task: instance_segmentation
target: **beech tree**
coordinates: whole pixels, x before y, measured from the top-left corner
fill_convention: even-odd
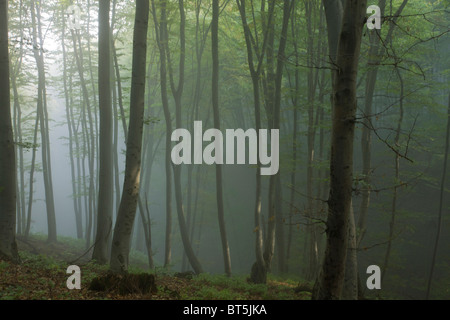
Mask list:
[[[131,235],[135,217],[140,187],[141,156],[142,142],[143,123],[145,104],[145,86],[146,64],[147,37],[149,10],[149,0],[137,0],[133,37],[132,81],[130,100],[130,118],[128,132],[126,159],[125,177],[122,196],[115,226],[111,252],[111,258],[110,267],[113,272],[127,272],[129,261],[129,255]]]
[[[358,61],[367,7],[367,0],[345,0],[343,8],[340,1],[324,0],[329,36],[330,59],[334,66],[332,74],[333,79],[332,86],[332,107],[333,111],[332,126],[330,172],[330,193],[328,201],[328,217],[326,225],[326,233],[327,237],[324,261],[313,292],[313,299],[340,299],[344,283],[345,267],[347,252],[349,222],[351,211],[353,179],[353,151],[355,120],[357,107],[356,98],[356,92]],[[338,37],[334,38],[337,33]]]
[[[112,110],[111,99],[110,76],[110,35],[109,14],[110,0],[101,0],[99,3],[99,40],[98,44],[99,48],[99,82],[98,80],[99,94],[100,126],[100,151],[99,155],[100,159],[99,186],[98,215],[96,240],[93,255],[93,259],[104,265],[108,258],[108,249],[110,234],[112,227],[113,194],[112,137]]]
[[[213,60],[212,81],[212,102],[214,114],[214,127],[220,130],[219,92],[219,40],[218,36],[219,26],[219,0],[213,0],[211,33],[212,39],[212,56]],[[218,216],[224,263],[225,272],[227,276],[231,276],[231,264],[230,251],[227,238],[223,200],[223,178],[221,165],[216,164],[216,192]]]
[[[1,113],[0,122],[0,258],[5,258],[18,263],[19,257],[15,238],[16,226],[16,169],[15,148],[12,128],[10,104],[10,79],[8,39],[8,19],[7,0],[1,0],[0,3],[0,115]]]

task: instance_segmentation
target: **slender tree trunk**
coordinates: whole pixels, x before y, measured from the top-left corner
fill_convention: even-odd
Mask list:
[[[395,174],[393,196],[392,200],[391,219],[389,226],[389,230],[388,243],[381,275],[381,281],[383,282],[388,266],[394,234],[395,221],[397,212],[397,204],[398,192],[400,177],[400,154],[397,152],[395,155]],[[404,109],[403,105],[404,95],[404,82],[400,72],[398,68],[396,68],[396,72],[400,82],[400,112],[394,143],[397,148],[400,148],[399,140],[400,140],[401,129],[404,115]]]
[[[262,72],[264,57],[268,40],[268,32],[266,30],[262,46],[260,53],[256,51],[256,55],[258,58],[258,63],[255,69],[253,46],[251,40],[251,31],[246,18],[246,0],[236,0],[240,12],[246,43],[248,64],[250,69],[250,74],[252,79],[255,119],[255,128],[258,133],[261,128],[261,108],[260,85],[260,76]],[[261,163],[257,161],[256,180],[254,218],[255,227],[254,231],[256,235],[255,240],[255,249],[256,261],[253,265],[251,270],[250,279],[253,283],[266,283],[267,279],[267,270],[263,254],[263,228],[261,214],[262,199],[261,192]],[[274,3],[272,2],[269,9],[268,19],[268,23],[272,22],[274,10]],[[254,15],[253,8],[252,6],[252,15]]]
[[[270,270],[270,266],[274,251],[275,231],[274,229],[276,229],[279,236],[277,237],[278,245],[279,265],[283,273],[285,264],[284,259],[285,252],[284,245],[284,237],[282,219],[281,205],[282,201],[281,196],[281,178],[280,169],[276,174],[271,176],[270,180],[269,195],[269,221],[274,219],[276,221],[275,228],[272,226],[272,231],[269,231],[268,235],[269,239],[265,252],[266,267]],[[281,101],[282,79],[285,61],[285,50],[287,42],[287,34],[291,12],[293,7],[294,1],[285,0],[283,3],[283,18],[282,29],[280,33],[280,38],[277,59],[276,71],[273,85],[274,93],[273,108],[270,129],[280,129]]]
[[[75,181],[76,189],[74,192],[77,205],[79,211],[80,229],[80,233],[82,239],[83,237],[83,224],[82,220],[83,210],[83,198],[81,190],[82,176],[81,160],[82,156],[80,143],[81,143],[79,132],[79,125],[81,120],[80,116],[77,120],[74,113],[74,109],[73,76],[72,71],[69,76],[69,100],[68,109],[70,121],[71,122],[67,122],[72,125],[73,139],[75,145],[74,152],[74,156],[76,160],[76,179]],[[75,57],[73,57],[71,65],[71,71],[75,63]]]
[[[168,41],[168,36],[166,32],[166,0],[160,0],[161,12],[161,20],[158,27],[158,22],[154,0],[151,0],[152,11],[155,29],[155,33],[160,54],[160,72],[161,92],[161,96],[166,126],[165,155],[165,167],[166,189],[166,219],[165,242],[165,250],[164,267],[169,268],[171,261],[172,228],[172,184],[171,143],[172,123],[169,106],[167,91],[167,82],[166,49],[164,41]]]
[[[42,162],[46,204],[47,208],[48,242],[57,242],[56,219],[52,183],[51,164],[49,139],[48,130],[48,117],[46,117],[46,110],[45,75],[43,49],[43,40],[40,22],[40,4],[36,8],[35,1],[31,1],[31,13],[33,28],[33,50],[38,70],[38,90],[37,109],[40,120]]]
[[[39,121],[39,116],[36,114],[35,126],[33,144],[32,158],[30,171],[29,186],[29,197],[27,211],[27,222],[25,232],[24,234],[26,239],[28,238],[31,226],[32,207],[33,203],[34,189],[33,191],[34,183],[34,175],[36,159],[37,140]]]
[[[308,72],[307,76],[308,94],[308,119],[307,142],[307,163],[306,186],[307,208],[308,224],[307,228],[308,246],[309,269],[307,275],[307,280],[315,279],[318,265],[318,259],[316,227],[313,223],[313,219],[315,218],[315,211],[313,199],[313,178],[314,170],[313,166],[315,151],[315,139],[314,110],[316,90],[316,80],[317,76],[314,69],[314,55],[317,49],[314,46],[314,37],[315,25],[312,24],[315,17],[315,1],[311,0],[305,1],[305,11],[308,35],[307,38],[307,49],[308,53],[307,58]]]
[[[219,93],[219,41],[218,37],[219,23],[219,0],[213,0],[213,13],[211,29],[212,39],[212,57],[213,61],[212,68],[213,66],[212,77],[212,102],[214,114],[214,127],[220,131]],[[218,216],[224,263],[225,272],[227,276],[231,276],[231,263],[230,252],[227,238],[223,200],[223,187],[222,166],[216,163],[216,191]]]
[[[185,56],[186,45],[185,44],[185,19],[184,0],[178,0],[180,16],[180,50],[179,73],[178,85],[175,85],[174,80],[170,48],[168,45],[169,40],[168,37],[167,23],[162,24],[161,28],[164,32],[165,40],[161,42],[165,46],[165,50],[167,61],[167,65],[169,69],[170,84],[175,103],[176,115],[176,128],[182,128],[181,117],[181,101],[184,88]],[[190,263],[196,273],[198,274],[203,272],[200,263],[195,255],[189,240],[188,228],[185,219],[181,187],[181,166],[173,166],[176,206],[179,225],[183,246]],[[171,136],[171,132],[167,132],[167,136]],[[168,110],[166,111],[170,114]]]
[[[293,222],[292,218],[296,211],[295,206],[296,175],[297,159],[297,153],[298,143],[297,139],[298,131],[298,105],[299,89],[300,85],[299,80],[299,69],[295,67],[294,84],[294,94],[292,98],[293,112],[292,154],[292,167],[290,177],[291,184],[290,197],[289,223],[287,243],[286,256],[286,262],[289,262],[291,252],[292,236]],[[295,62],[297,66],[299,64],[298,47],[297,41],[296,22],[296,18],[291,19],[292,33],[293,44],[295,57]],[[294,5],[294,15],[295,13],[295,3]]]
[[[138,201],[140,185],[141,156],[143,124],[143,120],[145,105],[145,81],[147,38],[149,7],[149,0],[136,0],[136,8],[133,43],[132,82],[130,100],[130,118],[127,143],[126,160],[125,178],[122,197],[115,226],[112,247],[110,269],[115,272],[127,272],[129,261],[130,240]]]
[[[119,164],[118,145],[118,136],[119,132],[118,115],[117,91],[116,90],[116,79],[114,73],[114,67],[115,66],[111,65],[112,90],[113,100],[113,128],[114,132],[113,139],[113,148],[114,170],[114,177],[115,199],[115,205],[114,212],[117,212],[120,204],[121,193],[120,180]]]
[[[371,176],[372,172],[371,163],[371,132],[373,128],[371,120],[372,114],[373,99],[379,66],[382,58],[380,45],[382,42],[380,31],[375,29],[369,32],[370,41],[369,58],[368,64],[369,70],[366,77],[364,116],[361,139],[362,165],[362,176],[364,188],[361,192],[362,197],[358,221],[358,228],[357,245],[359,247],[366,233],[366,225],[368,209],[370,204],[371,185]],[[389,43],[392,37],[393,31],[396,26],[396,21],[407,4],[408,0],[404,0],[395,14],[384,42]],[[379,0],[379,6],[381,10],[381,15],[384,16],[386,4],[386,0]]]
[[[66,107],[66,118],[68,127],[69,135],[69,146],[71,170],[72,185],[72,189],[74,206],[77,238],[81,239],[83,234],[82,225],[81,207],[78,206],[77,195],[76,179],[75,170],[75,161],[74,146],[73,148],[75,137],[74,139],[72,120],[70,113],[70,109],[71,103],[70,98],[70,94],[68,90],[67,79],[68,79],[67,70],[67,57],[65,43],[65,22],[64,11],[62,17],[62,33],[61,42],[63,57],[63,78],[64,92]]]
[[[26,227],[26,218],[25,211],[26,213],[25,196],[25,187],[24,164],[24,155],[23,148],[22,129],[21,124],[22,120],[22,116],[21,105],[19,99],[19,95],[16,82],[16,75],[13,71],[11,74],[11,84],[13,89],[14,97],[14,115],[15,120],[13,121],[14,125],[14,135],[16,138],[17,143],[16,154],[18,154],[19,159],[18,163],[18,167],[17,192],[17,221],[18,233],[23,235],[25,231]],[[17,70],[14,72],[18,72],[18,68]]]
[[[113,42],[111,47],[115,70],[115,74],[117,85],[117,91],[119,106],[121,122],[122,122],[123,129],[125,140],[126,141],[127,141],[128,133],[123,103],[123,96],[122,83],[118,61],[118,57],[117,56],[114,42]]]
[[[23,1],[20,0],[19,5],[19,13],[20,43],[20,47],[18,55],[18,60],[15,66],[10,61],[11,68],[10,72],[11,84],[13,91],[13,97],[14,101],[13,106],[14,113],[13,120],[14,134],[17,144],[16,152],[19,158],[18,169],[17,192],[17,233],[24,234],[26,227],[26,210],[25,191],[24,160],[22,126],[21,128],[22,118],[21,103],[20,103],[18,90],[16,81],[21,69],[23,58],[23,49],[24,29],[22,23],[23,5]]]
[[[99,186],[97,231],[95,244],[92,258],[101,264],[106,264],[108,260],[108,247],[112,225],[113,193],[113,188],[112,141],[112,110],[111,99],[110,76],[110,26],[109,22],[110,4],[110,0],[101,0],[99,3],[99,39],[98,43],[99,57],[98,78],[100,121],[100,151]]]

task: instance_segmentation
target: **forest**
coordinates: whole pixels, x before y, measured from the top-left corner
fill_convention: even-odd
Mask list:
[[[450,172],[447,168],[450,142],[450,0],[84,0],[0,0],[0,300],[143,300],[450,300]]]

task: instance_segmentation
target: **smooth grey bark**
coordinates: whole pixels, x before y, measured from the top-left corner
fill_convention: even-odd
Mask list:
[[[131,86],[130,103],[130,117],[128,133],[126,157],[125,179],[121,201],[115,226],[111,252],[111,258],[110,269],[114,272],[128,272],[130,243],[132,230],[136,212],[140,186],[141,155],[144,111],[145,107],[145,96],[147,36],[149,9],[149,0],[137,0],[133,38],[132,82]]]
[[[118,81],[116,87],[116,73],[120,74],[120,70],[118,70],[118,62],[116,66],[117,57],[115,55],[115,50],[114,37],[113,33],[116,20],[116,0],[113,0],[112,8],[110,36],[111,48],[111,56],[110,60],[112,61],[110,68],[112,96],[113,106],[113,142],[114,174],[115,202],[114,211],[116,214],[120,205],[121,193],[120,181],[118,149],[119,128],[118,119],[119,119],[118,112],[118,99],[122,100],[122,97],[118,97],[118,92],[121,87],[120,80]],[[126,133],[126,124],[124,127],[124,133]]]
[[[21,104],[19,100],[19,95],[16,80],[17,75],[20,69],[21,61],[21,57],[17,67],[11,73],[11,85],[13,90],[14,100],[13,104],[14,114],[13,118],[14,128],[14,134],[17,146],[16,151],[18,158],[17,175],[18,173],[17,184],[17,232],[20,234],[24,234],[27,222],[26,217],[25,190],[24,159],[22,127],[21,125],[22,117]]]
[[[16,262],[20,260],[18,253],[15,237],[16,219],[16,168],[15,149],[11,119],[10,100],[10,81],[9,77],[10,73],[9,64],[8,37],[8,12],[7,0],[0,0],[0,112],[2,115],[0,118],[0,257]]]
[[[309,219],[307,227],[308,251],[309,268],[307,274],[307,279],[314,279],[317,275],[317,270],[319,262],[317,227],[313,222],[316,214],[313,199],[313,184],[314,169],[313,167],[315,151],[315,144],[316,126],[314,122],[314,110],[319,69],[314,70],[314,58],[315,52],[320,51],[320,48],[315,48],[314,41],[314,34],[315,26],[313,21],[316,14],[316,8],[317,2],[312,0],[305,1],[305,9],[307,32],[307,67],[308,65],[307,81],[308,95],[307,93],[308,113],[307,146],[307,170],[306,179],[307,215]]]
[[[68,78],[67,71],[67,56],[65,42],[65,25],[64,10],[62,16],[62,30],[61,43],[63,58],[63,78],[64,94],[66,106],[66,119],[68,127],[69,135],[69,147],[72,183],[72,190],[74,207],[77,238],[81,239],[83,234],[82,225],[81,207],[78,205],[77,196],[76,197],[77,191],[75,170],[75,166],[74,143],[75,137],[72,123],[72,119],[70,111],[71,102],[70,98],[70,94],[68,90],[68,86],[67,82]]]
[[[211,26],[212,46],[212,100],[214,119],[214,127],[220,131],[219,91],[219,39],[218,35],[219,27],[219,0],[213,0],[212,5],[212,22]],[[231,259],[226,230],[224,206],[223,201],[223,178],[222,167],[219,163],[215,165],[216,173],[216,192],[218,215],[219,225],[224,263],[225,274],[230,277],[231,275]]]
[[[161,20],[158,26],[158,21],[156,11],[155,1],[151,0],[152,12],[154,23],[156,39],[160,53],[160,70],[161,96],[163,108],[166,127],[165,152],[165,167],[166,189],[166,199],[165,203],[166,207],[166,219],[165,242],[165,250],[164,267],[169,268],[171,261],[172,228],[172,180],[171,147],[172,122],[169,107],[167,88],[167,71],[166,48],[164,42],[168,40],[166,22],[166,0],[161,0],[160,2],[161,10],[160,8]]]
[[[50,149],[49,133],[48,118],[46,104],[46,85],[44,63],[43,43],[44,41],[42,34],[40,19],[40,3],[36,8],[35,4],[36,0],[31,1],[31,15],[33,27],[32,29],[33,43],[33,53],[36,61],[38,72],[38,86],[37,111],[40,118],[41,145],[43,173],[45,194],[45,199],[47,210],[48,242],[56,242],[57,240],[56,218],[52,180]]]
[[[149,207],[147,199],[149,195],[149,191],[153,165],[155,156],[161,140],[160,138],[158,142],[154,148],[155,133],[152,123],[148,123],[145,128],[144,133],[144,142],[142,155],[143,161],[146,164],[141,173],[141,180],[145,180],[142,188],[138,202],[139,210],[140,214],[137,227],[138,225],[136,240],[136,248],[141,251],[144,251],[143,245],[145,244],[146,247],[149,269],[154,269],[154,264],[152,246],[152,226]],[[145,114],[146,119],[151,116],[152,96],[156,93],[156,86],[151,82],[152,70],[153,65],[155,65],[155,54],[152,53],[152,58],[148,64],[147,73],[147,108]],[[144,209],[144,205],[142,199],[145,199],[145,211]],[[152,91],[152,85],[155,89]]]
[[[341,31],[344,9],[341,1],[335,0],[323,0],[324,5],[327,24],[328,39],[329,49],[329,56],[331,64],[335,63],[337,55],[338,45],[339,36]]]
[[[36,115],[34,135],[33,142],[34,147],[32,152],[32,156],[30,172],[29,179],[29,194],[27,212],[27,222],[24,235],[26,239],[28,238],[31,226],[31,222],[32,210],[34,191],[33,192],[34,184],[34,176],[36,159],[37,145],[38,131],[39,121],[39,117],[40,116]]]
[[[192,111],[188,120],[190,132],[193,132],[194,120],[199,120],[199,106],[202,95],[202,91],[205,86],[202,86],[202,59],[208,33],[211,27],[211,23],[206,26],[205,19],[203,19],[202,30],[202,34],[200,34],[200,14],[202,1],[196,1],[195,6],[196,25],[195,30],[195,46],[196,68],[196,79],[192,105]],[[197,214],[197,206],[195,203],[195,208],[193,211],[192,196],[192,179],[194,166],[188,166],[188,181],[187,185],[188,190],[187,209],[187,227],[189,230],[189,238],[192,246],[194,234],[195,221]],[[183,254],[182,271],[186,269],[186,254]],[[196,203],[198,198],[198,186],[196,189]],[[205,12],[205,17],[209,13]],[[197,187],[198,185],[198,179],[197,181]]]
[[[333,72],[333,96],[332,100],[333,110],[330,169],[330,193],[328,203],[328,217],[326,225],[326,233],[327,239],[324,260],[313,291],[313,299],[319,300],[328,299],[340,299],[344,283],[345,267],[347,252],[349,219],[352,200],[353,174],[353,144],[357,104],[356,97],[356,91],[358,64],[362,37],[362,32],[366,15],[367,1],[363,0],[347,0],[345,7],[339,34],[336,55],[336,62],[334,66],[338,71]],[[325,9],[327,18],[335,19],[329,10],[334,10],[333,1],[324,1]],[[336,21],[327,21],[329,32],[337,28]],[[333,49],[330,43],[330,56],[333,56]]]
[[[109,22],[110,4],[110,0],[101,0],[99,3],[99,33],[98,48],[99,52],[98,77],[100,123],[99,152],[100,161],[99,176],[99,186],[98,203],[97,230],[95,244],[92,258],[101,264],[106,264],[108,260],[108,247],[112,226],[113,194],[113,184],[112,141],[113,136],[112,127],[112,110],[110,80],[110,26]]]
[[[16,81],[21,69],[23,58],[23,41],[21,41],[16,65],[11,62],[11,70],[10,72],[11,84],[13,91],[13,104],[14,114],[13,118],[14,134],[17,146],[16,151],[19,159],[17,168],[18,170],[18,176],[16,185],[17,195],[17,231],[20,235],[25,233],[27,221],[26,219],[25,185],[23,140],[22,127],[22,110]],[[23,39],[24,29],[22,24],[23,6],[23,1],[20,0],[19,5],[19,17],[20,39]]]
[[[258,133],[261,128],[261,108],[260,85],[260,78],[262,71],[268,36],[267,29],[264,37],[262,47],[260,52],[255,53],[258,60],[256,67],[255,66],[252,41],[251,40],[252,36],[250,28],[247,22],[246,11],[246,4],[245,0],[236,0],[237,4],[239,8],[243,27],[247,50],[247,55],[248,63],[252,80],[255,118],[255,128]],[[253,265],[251,270],[250,279],[253,283],[266,283],[267,279],[267,270],[263,254],[263,239],[261,211],[262,204],[261,197],[261,163],[257,161],[255,197],[254,222],[255,224],[255,249],[256,261]],[[269,10],[268,21],[269,24],[273,18],[274,8],[274,3],[272,3]],[[254,49],[258,51],[258,47]]]
[[[89,178],[86,214],[87,215],[86,222],[87,223],[86,230],[86,248],[89,248],[92,230],[92,223],[95,207],[95,174],[94,169],[96,143],[95,139],[94,124],[91,108],[90,98],[87,86],[87,83],[84,76],[83,53],[83,49],[81,43],[81,39],[79,31],[71,30],[75,60],[77,67],[81,86],[83,101],[83,109],[82,114],[85,119],[82,122],[84,139],[87,139],[83,146],[87,147],[87,153],[89,168]],[[83,180],[86,176],[83,172]],[[84,153],[82,157],[86,157]]]
[[[353,206],[351,203],[348,228],[348,234],[347,255],[345,265],[345,274],[342,295],[342,300],[357,300],[359,291],[358,290],[358,280],[357,257],[357,251],[356,234],[355,221],[353,211]]]
[[[117,84],[117,92],[120,114],[120,116],[123,128],[124,138],[125,136],[125,141],[127,141],[128,135],[128,131],[126,122],[126,118],[123,103],[123,98],[122,82],[119,65],[114,40],[112,43],[111,49],[114,62],[115,75]]]
[[[294,94],[291,98],[292,105],[293,109],[293,119],[292,142],[292,167],[290,175],[291,190],[290,191],[290,198],[289,223],[286,254],[286,262],[289,262],[291,252],[292,236],[293,222],[292,218],[295,213],[295,200],[296,180],[297,164],[298,142],[297,136],[298,134],[298,102],[300,82],[299,81],[299,70],[296,66],[294,73]],[[292,33],[295,61],[296,65],[300,64],[299,63],[298,48],[296,27],[296,23],[295,19],[291,19]],[[295,6],[294,11],[295,13]]]
[[[294,1],[285,0],[283,3],[283,19],[278,50],[277,54],[274,48],[274,31],[275,33],[274,21],[268,23],[266,27],[268,32],[267,57],[267,74],[265,79],[263,79],[263,85],[265,93],[265,105],[269,128],[272,129],[280,129],[280,116],[282,79],[285,61],[285,51],[287,40],[287,33],[291,11],[293,7]],[[274,175],[270,176],[268,196],[269,205],[268,222],[264,252],[264,258],[267,271],[271,271],[271,263],[275,249],[275,239],[279,242],[278,247],[280,256],[279,265],[283,271],[284,265],[284,257],[285,253],[284,244],[284,238],[280,232],[283,226],[279,223],[282,221],[282,215],[279,204],[282,202],[281,193],[276,190],[279,184],[280,174],[280,170]],[[278,235],[276,238],[276,230],[278,230]]]
[[[80,227],[79,225],[80,234],[81,238],[83,238],[83,226],[82,222],[83,208],[83,198],[81,190],[82,175],[81,156],[81,140],[79,132],[79,124],[82,118],[78,117],[78,125],[74,112],[74,105],[73,82],[74,74],[71,72],[69,74],[68,92],[69,100],[68,109],[70,121],[68,123],[72,128],[74,147],[74,154],[76,165],[76,178],[74,182],[76,186],[76,190],[74,192],[76,202],[79,213]],[[74,58],[73,56],[71,64],[71,71],[75,64]]]
[[[173,78],[173,74],[171,65],[170,50],[168,46],[168,41],[166,41],[166,52],[170,78],[171,89],[175,101],[176,115],[176,128],[182,128],[181,117],[181,100],[184,88],[185,56],[186,45],[185,36],[185,30],[186,18],[183,0],[178,0],[180,15],[180,50],[179,73],[179,78],[178,85],[175,86]],[[175,193],[177,212],[180,231],[185,252],[190,263],[196,273],[198,274],[203,272],[202,267],[192,248],[189,237],[189,231],[185,221],[181,187],[181,166],[173,166],[174,174]],[[164,33],[168,35],[167,28]],[[165,29],[167,26],[165,23],[164,25]]]
[[[113,105],[113,148],[114,170],[114,178],[115,198],[115,204],[114,211],[117,212],[120,204],[121,193],[120,180],[119,164],[118,149],[118,137],[119,133],[118,114],[117,89],[116,91],[116,78],[114,72],[114,66],[111,64],[112,97]],[[113,44],[110,45],[113,46]]]
[[[274,81],[274,97],[272,118],[271,129],[280,129],[281,104],[282,86],[282,81],[285,62],[285,52],[287,41],[287,33],[292,9],[295,1],[284,0],[283,5],[283,19],[276,62],[276,71]],[[271,176],[271,185],[273,185],[274,195],[274,201],[269,208],[269,212],[272,210],[270,217],[274,217],[276,221],[275,228],[278,235],[276,238],[278,251],[278,262],[280,271],[284,273],[285,267],[285,259],[284,230],[282,222],[283,221],[281,207],[282,202],[281,183],[281,169],[276,174]],[[266,251],[266,266],[270,266],[271,255],[273,257],[273,249],[270,250],[274,246],[273,242],[268,245],[270,251]]]

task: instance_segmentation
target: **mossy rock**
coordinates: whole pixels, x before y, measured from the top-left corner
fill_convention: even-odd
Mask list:
[[[89,286],[89,290],[95,291],[108,292],[117,292],[121,295],[134,294],[144,294],[155,293],[157,292],[157,288],[155,284],[155,276],[151,274],[146,273],[134,274],[120,274],[108,273],[102,276],[94,278],[91,282]]]
[[[307,292],[312,293],[313,289],[310,284],[304,283],[299,283],[296,288],[295,286],[294,293]]]
[[[183,279],[192,280],[195,275],[195,273],[191,271],[187,271],[185,272],[178,272],[174,274],[175,277]]]

